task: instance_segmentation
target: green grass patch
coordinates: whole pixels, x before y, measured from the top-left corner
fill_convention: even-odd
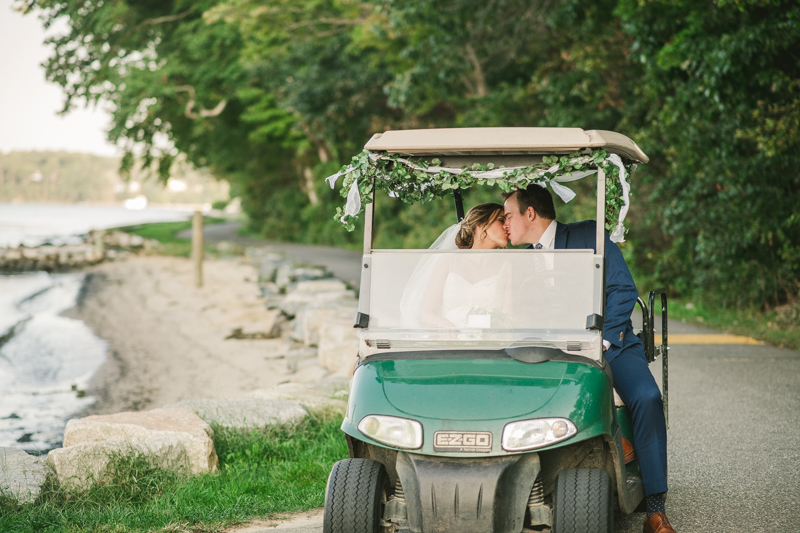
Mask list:
[[[192,246],[191,239],[180,238],[176,237],[179,232],[192,228],[192,220],[185,221],[156,223],[151,223],[121,228],[122,231],[155,240],[162,244],[162,248],[161,252],[165,255],[184,257],[190,257]],[[224,219],[211,218],[204,218],[204,225],[209,225],[224,222]],[[206,247],[207,252],[212,250],[208,247]]]
[[[789,304],[767,311],[761,311],[754,309],[728,308],[712,307],[700,302],[689,302],[678,300],[670,300],[669,305],[669,315],[671,319],[675,319],[727,333],[748,336],[767,343],[783,348],[800,350],[800,302]]]
[[[256,518],[311,509],[322,506],[327,478],[333,463],[348,456],[344,435],[340,430],[341,416],[317,414],[296,425],[249,431],[215,428],[215,446],[222,466],[218,474],[188,477],[164,472],[153,467],[145,457],[119,458],[105,481],[82,493],[71,493],[49,483],[35,503],[20,506],[0,497],[0,532],[117,532],[184,531],[212,532]]]

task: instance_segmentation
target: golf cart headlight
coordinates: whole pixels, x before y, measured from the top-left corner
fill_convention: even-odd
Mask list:
[[[522,451],[546,446],[569,438],[577,433],[577,428],[570,420],[559,418],[549,418],[547,419],[537,419],[513,422],[506,425],[503,431],[502,440],[502,448],[506,451]]]
[[[375,415],[368,415],[362,419],[358,426],[358,430],[365,435],[376,441],[395,447],[409,449],[417,449],[422,446],[423,438],[422,426],[419,422],[412,420],[389,416]]]

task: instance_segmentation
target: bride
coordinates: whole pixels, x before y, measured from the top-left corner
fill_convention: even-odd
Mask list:
[[[429,254],[420,261],[405,290],[401,302],[401,316],[404,327],[441,328],[493,328],[501,326],[506,322],[511,299],[511,277],[510,268],[506,262],[498,263],[498,258],[481,254],[445,254]],[[430,247],[434,250],[466,249],[475,250],[489,250],[507,246],[508,240],[504,227],[504,210],[502,205],[491,203],[483,203],[472,208],[461,223],[450,227]]]

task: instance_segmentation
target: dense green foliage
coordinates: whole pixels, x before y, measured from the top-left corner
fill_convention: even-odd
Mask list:
[[[339,427],[342,418],[316,415],[295,426],[248,432],[226,428],[215,428],[215,445],[222,470],[217,474],[185,478],[153,467],[145,457],[118,458],[107,480],[82,493],[69,493],[52,484],[46,487],[35,503],[18,506],[0,496],[0,531],[11,533],[53,531],[87,532],[104,531],[126,532],[169,531],[221,531],[227,526],[254,518],[305,510],[322,506],[326,481],[333,463],[347,456],[347,446]]]
[[[321,180],[349,161],[372,133],[396,128],[470,126],[573,126],[621,131],[638,142],[652,160],[633,177],[635,188],[627,255],[635,266],[684,294],[705,295],[725,304],[775,305],[800,294],[800,182],[798,146],[800,119],[800,7],[796,0],[599,0],[591,3],[574,0],[456,0],[447,3],[413,0],[168,0],[159,2],[48,0],[17,0],[50,22],[62,16],[71,20],[69,33],[54,40],[55,52],[48,64],[48,78],[64,86],[67,108],[77,99],[104,99],[116,107],[110,138],[127,147],[126,168],[137,152],[166,173],[172,159],[181,152],[194,164],[229,180],[251,218],[253,230],[271,238],[356,246],[359,235],[342,232],[332,218],[340,199]],[[390,201],[381,208],[376,243],[422,246],[453,220],[450,205],[419,205],[404,207]],[[580,214],[587,210],[579,204],[560,211]]]

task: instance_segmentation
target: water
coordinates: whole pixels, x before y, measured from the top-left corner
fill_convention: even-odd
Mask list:
[[[66,420],[92,405],[97,398],[81,394],[105,360],[108,345],[80,321],[63,316],[63,312],[75,306],[85,279],[84,273],[50,274],[43,271],[23,274],[0,275],[0,446],[14,446],[33,452],[44,452],[60,444]],[[37,245],[46,242],[57,244],[80,242],[78,235],[94,230],[149,222],[185,220],[192,214],[188,211],[153,209],[130,211],[120,207],[106,206],[13,204],[0,204],[0,246]]]
[[[162,222],[187,220],[191,215],[191,210],[152,208],[137,210],[129,210],[119,206],[60,204],[22,204],[0,203],[0,247],[35,246],[48,242],[56,245],[82,242],[79,237],[92,229],[105,229],[152,222]]]

